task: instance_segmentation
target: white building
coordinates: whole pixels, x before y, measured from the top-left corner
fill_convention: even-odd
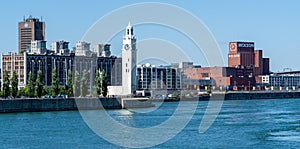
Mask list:
[[[274,87],[278,86],[285,87],[299,87],[300,85],[300,73],[296,74],[292,73],[288,74],[289,73],[282,73],[278,74],[271,74],[269,77],[269,82],[270,86],[274,86]]]
[[[270,82],[269,78],[270,80],[270,76],[268,75],[263,75],[262,77],[261,75],[262,80],[262,84],[269,84]]]
[[[70,52],[69,48],[68,45],[69,47],[69,42],[63,41],[54,41],[53,43],[52,41],[51,51],[55,52],[54,53],[54,54],[61,55],[68,55]]]
[[[155,65],[151,65],[148,63],[144,65],[138,65],[137,68],[137,89],[140,90],[180,90],[181,88],[181,69],[179,68],[174,67],[170,66],[160,66],[156,67]]]
[[[42,54],[46,53],[47,49],[46,48],[46,41],[40,40],[34,40],[36,41],[31,41],[31,45],[29,50],[28,53],[31,54]]]
[[[96,53],[98,57],[109,57],[111,54],[110,48],[110,44],[95,44],[94,47],[93,51],[95,52],[93,53]]]
[[[127,27],[126,26],[126,31],[125,35],[123,39],[122,52],[122,86],[109,86],[108,89],[108,95],[131,95],[135,93],[136,89],[136,79],[137,59],[136,39],[133,33],[133,28],[129,23]]]
[[[288,87],[289,88],[299,88],[300,86],[300,72],[298,71],[293,71],[289,72],[286,72],[276,73],[269,75],[260,76],[262,81],[262,84],[266,84],[271,87],[277,89],[284,87],[284,88]]]
[[[93,53],[90,51],[90,43],[84,42],[79,41],[79,42],[76,43],[75,51],[75,55],[78,56],[89,56]]]

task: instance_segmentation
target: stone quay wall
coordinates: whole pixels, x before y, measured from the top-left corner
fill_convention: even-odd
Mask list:
[[[38,98],[32,99],[28,98],[30,99],[4,99],[0,100],[0,113],[15,112],[29,112],[50,111],[56,111],[77,110],[84,110],[105,109],[120,109],[122,108],[121,104],[120,99],[116,98],[69,98],[65,99],[59,98],[44,99]]]

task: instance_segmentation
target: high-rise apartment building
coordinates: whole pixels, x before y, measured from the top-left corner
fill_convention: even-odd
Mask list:
[[[40,40],[44,41],[45,39],[45,23],[40,21],[38,18],[33,18],[30,16],[26,19],[24,18],[23,22],[19,22],[18,25],[18,48],[19,52],[24,51],[25,51],[30,48],[31,42],[31,41]]]
[[[51,50],[54,54],[61,55],[69,55],[70,52],[69,47],[69,42],[63,41],[56,41],[52,42]]]

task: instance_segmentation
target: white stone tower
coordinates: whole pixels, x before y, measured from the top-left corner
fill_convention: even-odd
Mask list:
[[[136,89],[136,74],[137,58],[136,39],[133,33],[133,28],[129,23],[127,27],[126,28],[125,35],[123,39],[122,52],[122,81],[123,93],[127,94],[133,94]]]

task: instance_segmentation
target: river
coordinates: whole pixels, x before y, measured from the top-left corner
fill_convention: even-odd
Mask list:
[[[195,102],[193,101],[185,102],[185,106],[188,107],[194,104],[198,104],[196,111],[191,120],[183,130],[174,137],[163,143],[152,147],[157,148],[230,148],[234,147],[239,148],[300,148],[300,99],[270,99],[266,100],[240,100],[224,101],[221,111],[213,124],[205,133],[201,134],[198,131],[199,125],[205,111],[208,101]],[[107,141],[95,133],[82,118],[80,112],[76,111],[58,111],[54,112],[36,112],[10,113],[0,114],[0,124],[1,128],[0,140],[1,148],[123,148]],[[141,109],[139,110],[149,111],[153,110],[152,112],[144,113],[134,112],[126,110],[107,110],[106,112],[115,120],[127,126],[141,128],[148,128],[158,125],[168,119],[179,104],[175,102],[169,102],[161,105],[157,104],[160,108]],[[186,111],[182,111],[181,116],[185,116]]]

